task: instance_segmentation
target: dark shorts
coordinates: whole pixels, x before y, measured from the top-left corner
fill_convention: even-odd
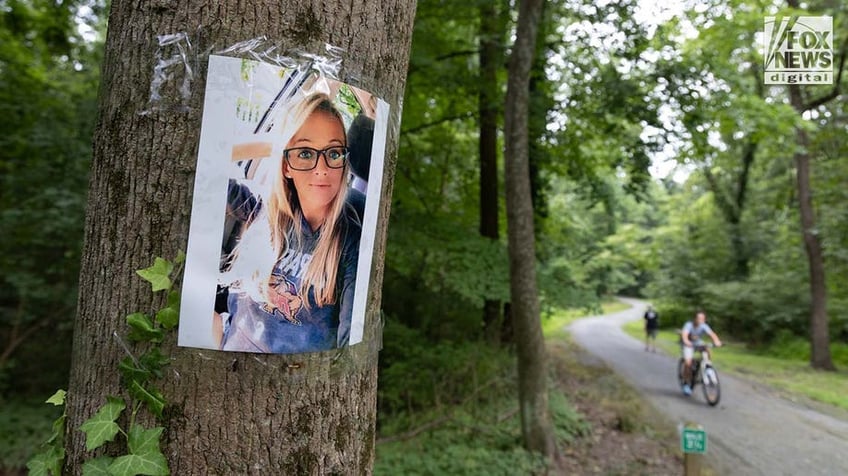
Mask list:
[[[656,328],[646,328],[646,336],[651,338],[654,339],[656,338],[658,331],[658,329]]]

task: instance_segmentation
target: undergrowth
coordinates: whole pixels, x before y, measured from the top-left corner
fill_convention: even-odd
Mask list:
[[[381,356],[379,432],[374,475],[440,475],[444,474],[485,475],[545,474],[548,469],[545,458],[523,449],[516,385],[515,357],[510,351],[480,342],[444,342],[429,345],[416,331],[390,320],[385,330],[386,346]],[[549,395],[551,412],[556,436],[561,446],[589,433],[590,426],[563,394],[553,389]]]
[[[43,398],[36,402],[32,402],[17,400],[7,400],[0,403],[0,474],[14,474],[25,465],[34,452],[44,440],[45,436],[50,434],[53,422],[62,412],[54,406],[43,405]]]
[[[546,474],[548,467],[546,460],[538,454],[525,450],[522,445],[520,419],[517,409],[518,402],[514,394],[506,394],[483,405],[464,404],[450,409],[448,414],[431,420],[432,426],[425,423],[421,427],[394,435],[384,436],[378,441],[376,461],[374,475],[432,475],[453,474],[489,476],[534,475]],[[560,446],[573,442],[576,438],[589,434],[590,426],[561,393],[550,392],[550,405],[555,434]]]

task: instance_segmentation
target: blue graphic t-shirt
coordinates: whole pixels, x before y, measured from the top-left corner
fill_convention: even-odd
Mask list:
[[[227,312],[231,315],[222,340],[221,350],[266,353],[300,353],[326,350],[346,345],[349,338],[361,227],[358,215],[352,206],[346,206],[342,222],[343,245],[336,281],[336,298],[334,303],[318,307],[312,287],[305,293],[301,291],[301,282],[307,270],[320,235],[320,229],[313,232],[305,221],[301,224],[304,231],[300,248],[287,250],[275,265],[268,289],[269,302],[258,303],[245,293],[231,287],[227,301]]]

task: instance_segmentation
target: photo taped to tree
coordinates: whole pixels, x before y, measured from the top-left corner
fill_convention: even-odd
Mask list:
[[[254,60],[211,55],[209,62],[181,306],[178,344],[182,346],[257,353],[296,353],[326,351],[362,342],[366,302],[380,197],[389,104],[368,92],[307,69],[286,68]]]

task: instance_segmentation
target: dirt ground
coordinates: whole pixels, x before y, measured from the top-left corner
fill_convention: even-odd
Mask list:
[[[567,337],[549,342],[550,365],[557,386],[569,400],[585,417],[592,427],[588,435],[561,449],[563,460],[558,474],[575,475],[647,475],[654,476],[683,474],[683,458],[679,448],[679,439],[676,429],[650,406],[642,402],[638,394],[601,362],[570,342]],[[703,471],[705,476],[713,472]]]

